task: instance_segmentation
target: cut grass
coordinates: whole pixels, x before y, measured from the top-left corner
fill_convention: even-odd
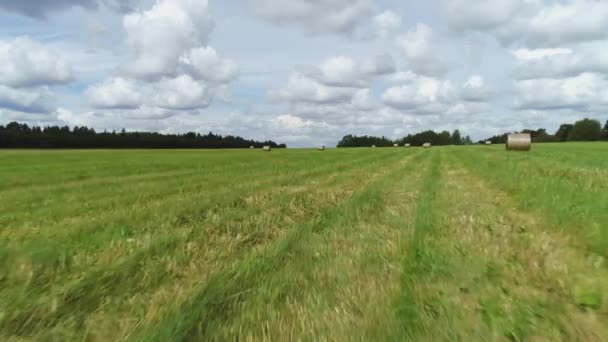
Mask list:
[[[607,202],[607,144],[537,144],[530,153],[509,153],[498,147],[451,147],[428,149],[337,149],[319,153],[314,150],[283,150],[265,154],[253,151],[0,151],[0,341],[230,340],[517,340],[565,340],[602,341],[608,338]]]

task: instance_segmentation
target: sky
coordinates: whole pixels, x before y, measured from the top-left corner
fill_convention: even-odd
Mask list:
[[[346,134],[384,135],[393,139],[428,129],[450,131],[457,129],[476,140],[508,131],[542,127],[554,132],[560,124],[588,117],[606,121],[608,111],[608,1],[595,0],[233,0],[0,0],[0,125],[12,121],[41,125],[89,126],[99,130],[155,131],[165,133],[212,132],[287,143],[289,147],[333,146]]]

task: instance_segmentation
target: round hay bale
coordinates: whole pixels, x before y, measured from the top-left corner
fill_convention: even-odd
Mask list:
[[[424,143],[423,146],[423,148],[431,148],[432,146],[432,144],[427,142],[428,143]]]
[[[376,148],[376,145],[373,145],[370,147],[375,148]]]
[[[263,151],[268,152],[272,151],[271,150],[271,147],[269,146],[264,146],[263,149]]]
[[[506,149],[513,151],[530,151],[531,149],[532,141],[531,134],[527,133],[519,133],[515,134],[509,134],[507,138]]]
[[[317,149],[321,151],[323,151],[327,148],[324,146],[319,146]]]
[[[253,146],[248,147],[251,149],[252,149],[256,148]]]
[[[485,144],[488,145],[492,145],[492,142],[490,141],[485,141]]]
[[[399,144],[394,144],[394,147],[399,147]]]
[[[407,148],[411,147],[411,144],[408,143],[403,146]]]

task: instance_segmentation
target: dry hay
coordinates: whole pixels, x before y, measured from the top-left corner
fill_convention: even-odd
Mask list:
[[[399,144],[395,144],[392,146],[396,147],[399,147]]]
[[[411,144],[408,143],[403,146],[405,147],[411,147]]]
[[[271,151],[271,147],[269,146],[264,146],[263,148],[263,152],[264,151],[268,152]]]
[[[509,134],[507,138],[506,149],[514,151],[530,151],[532,143],[531,134],[527,133],[517,133],[515,134]]]
[[[490,141],[485,141],[485,144],[488,145],[492,145],[492,142]]]
[[[327,148],[324,146],[319,146],[317,149],[320,151],[323,151]]]
[[[376,148],[376,145],[373,145],[370,147],[375,148]]]
[[[424,143],[423,146],[423,148],[431,148],[432,146],[432,144],[427,142],[428,143]]]

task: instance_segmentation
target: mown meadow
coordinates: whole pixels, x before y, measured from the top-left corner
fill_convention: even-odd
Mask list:
[[[131,341],[286,340],[537,341],[541,340],[604,341],[608,339],[608,143],[536,144],[530,153],[505,151],[503,146],[453,146],[427,149],[401,148],[305,150],[162,150],[53,150],[0,150],[0,341]]]

